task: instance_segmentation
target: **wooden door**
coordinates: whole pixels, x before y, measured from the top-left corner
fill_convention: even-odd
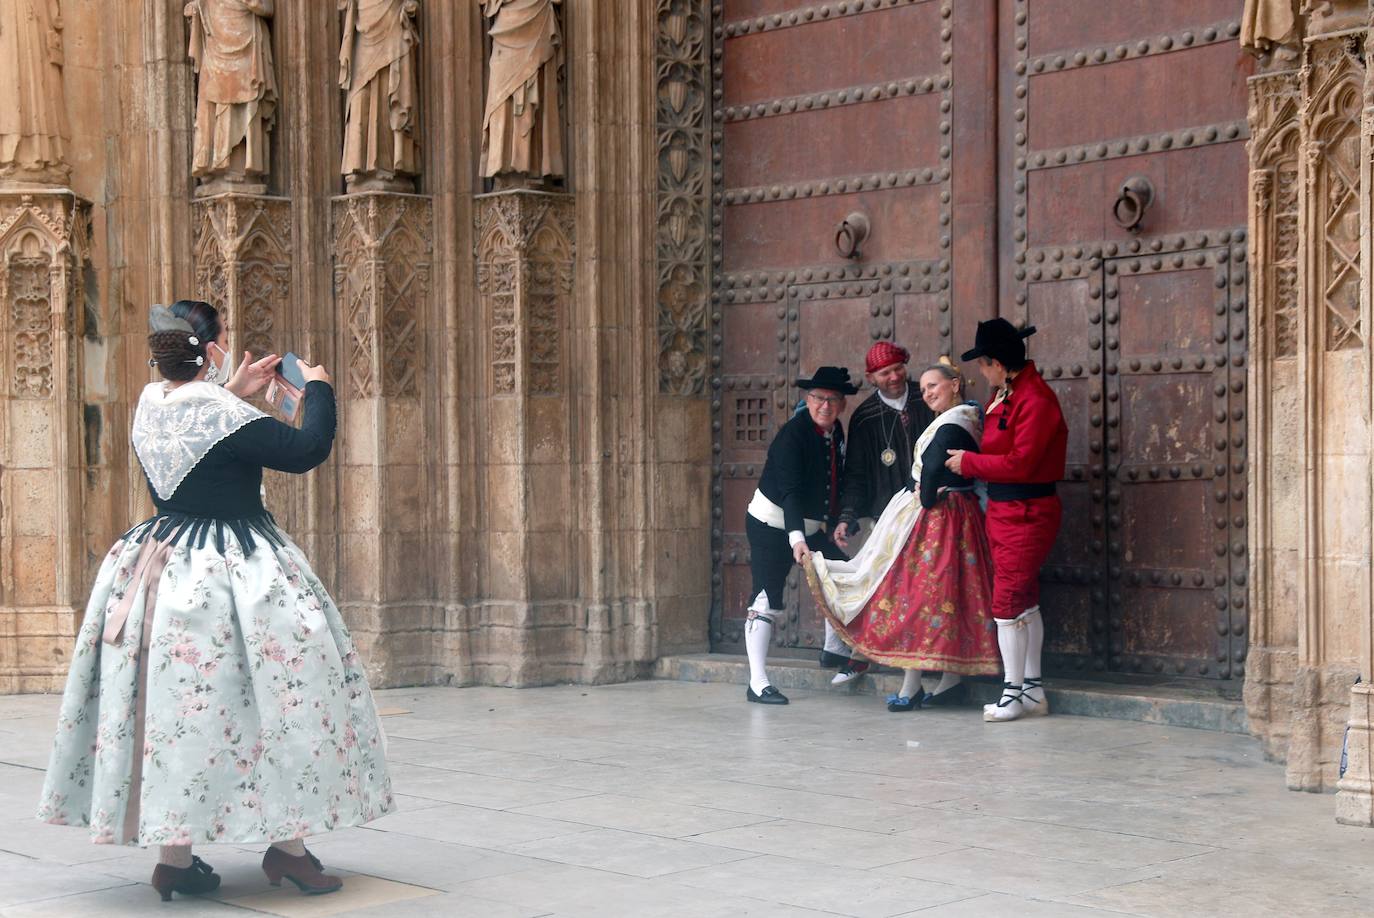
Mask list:
[[[715,303],[722,314],[717,389],[716,574],[711,634],[716,649],[738,649],[750,584],[744,517],[772,436],[799,401],[794,380],[821,364],[844,365],[861,377],[864,353],[878,339],[897,340],[923,362],[951,352],[955,337],[966,339],[976,319],[993,314],[995,282],[995,104],[993,58],[995,0],[858,0],[801,7],[785,0],[726,0],[716,23],[715,202]],[[778,634],[782,646],[815,647],[821,634],[820,619],[793,584],[787,624]],[[835,243],[838,225],[853,213],[863,214],[872,229],[856,258],[845,258]]]
[[[1115,671],[1211,677],[1240,675],[1245,648],[1245,288],[1246,84],[1251,61],[1237,46],[1239,4],[1224,0],[1000,0],[1000,304],[1003,315],[1038,326],[1029,349],[1061,399],[1070,431],[1068,480],[1060,487],[1067,513],[1059,541],[1044,575],[1048,651],[1059,671]],[[1151,192],[1138,225],[1129,226],[1139,209],[1142,187]]]
[[[999,314],[1040,328],[1029,349],[1062,401],[1070,434],[1063,534],[1043,575],[1051,661],[1060,672],[1119,671],[1229,678],[1243,672],[1245,617],[1245,84],[1251,65],[1237,44],[1239,3],[1229,0],[854,0],[801,7],[783,0],[724,1],[715,25],[715,302],[722,315],[717,386],[716,584],[711,636],[716,649],[737,649],[749,584],[743,517],[769,442],[798,400],[792,380],[818,363],[845,364],[856,372],[871,341],[893,337],[924,359],[968,348],[976,320]],[[813,648],[821,629],[795,587],[782,643]],[[835,226],[853,211],[867,215],[873,232],[856,260],[835,251]]]

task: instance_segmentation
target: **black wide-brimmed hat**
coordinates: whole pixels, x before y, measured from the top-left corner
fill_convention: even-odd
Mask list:
[[[1025,345],[1023,339],[1035,333],[1036,329],[1033,325],[1019,330],[1006,319],[1000,317],[978,323],[976,330],[974,347],[961,355],[961,361],[968,361],[985,356],[1006,363],[1018,364],[1025,359]]]
[[[858,387],[851,382],[849,370],[845,368],[830,366],[823,366],[818,368],[811,378],[801,378],[796,381],[797,386],[802,390],[821,389],[835,391],[847,395],[853,395],[859,391]]]

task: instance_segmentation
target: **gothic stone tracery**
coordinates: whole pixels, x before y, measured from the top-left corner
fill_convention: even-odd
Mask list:
[[[541,192],[511,191],[484,196],[479,203],[477,222],[477,279],[489,330],[492,392],[506,395],[522,389],[529,394],[550,395],[563,391],[564,328],[572,291],[574,255],[572,197]]]
[[[196,294],[226,314],[226,324],[239,347],[258,355],[275,352],[281,345],[277,339],[291,305],[291,202],[285,199],[236,195],[200,199],[193,205]]]
[[[428,197],[368,192],[334,199],[335,300],[344,315],[348,398],[384,396],[410,397],[418,394],[419,326],[427,304],[433,251],[431,206]]]
[[[708,371],[708,286],[709,268],[707,179],[707,58],[709,46],[707,12],[703,0],[657,0],[656,100],[657,104],[656,131],[657,173],[655,249],[657,272],[657,314],[660,392],[678,395],[704,395]]]

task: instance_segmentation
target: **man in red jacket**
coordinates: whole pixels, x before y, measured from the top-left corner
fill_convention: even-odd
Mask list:
[[[984,721],[996,722],[1049,713],[1040,675],[1044,628],[1039,603],[1039,571],[1050,553],[1060,527],[1062,508],[1054,484],[1064,476],[1067,428],[1056,396],[1026,356],[1023,339],[1036,332],[1033,326],[1020,331],[1003,318],[978,323],[974,348],[961,355],[964,362],[977,358],[980,372],[995,393],[987,408],[980,453],[950,450],[946,465],[955,473],[984,480],[988,486],[987,528],[994,568],[993,613],[997,621],[999,646],[1006,672],[1001,700],[984,708]]]

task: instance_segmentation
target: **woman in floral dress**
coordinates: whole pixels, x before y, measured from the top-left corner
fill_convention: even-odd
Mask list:
[[[890,501],[861,551],[848,563],[813,557],[806,574],[819,607],[845,642],[870,659],[906,669],[902,690],[887,700],[891,712],[916,710],[925,702],[948,703],[962,675],[999,673],[1000,659],[991,616],[992,569],[982,514],[972,481],[953,474],[944,465],[949,449],[976,449],[983,422],[979,405],[963,401],[963,379],[954,366],[942,362],[929,368],[919,377],[920,394],[937,416],[920,437],[914,449],[912,473],[914,491],[900,490]],[[935,692],[926,697],[919,679],[925,669],[945,674]]]
[[[166,381],[146,386],[135,413],[132,440],[158,512],[116,541],[98,573],[76,643],[38,816],[49,823],[89,826],[94,843],[158,845],[161,853],[151,881],[162,896],[205,893],[219,886],[219,876],[190,850],[193,843],[268,843],[262,866],[273,886],[288,878],[306,893],[330,892],[341,886],[304,847],[305,836],[376,819],[394,807],[382,732],[360,660],[339,611],[298,547],[279,529],[261,501],[263,467],[304,474],[328,459],[335,431],[335,398],[324,368],[301,365],[307,382],[301,428],[291,428],[242,401],[268,383],[280,358],[246,359],[235,374],[218,312],[206,302],[181,301],[170,307],[152,307],[149,360]]]

